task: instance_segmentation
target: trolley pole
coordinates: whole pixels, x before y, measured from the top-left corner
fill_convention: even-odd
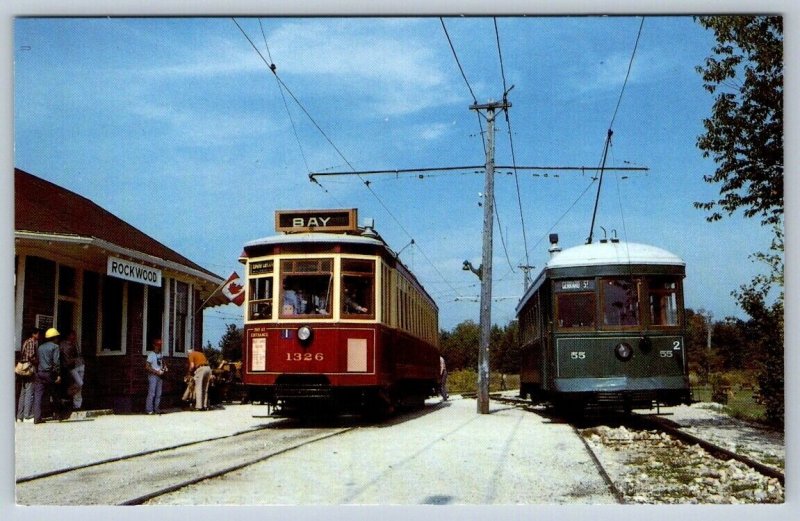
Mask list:
[[[469,109],[479,111],[485,109],[488,126],[486,156],[486,171],[484,197],[484,223],[483,232],[482,263],[480,273],[481,287],[480,310],[480,337],[478,371],[478,383],[477,404],[478,414],[489,414],[489,348],[491,328],[492,276],[494,197],[494,136],[495,110],[500,109],[504,110],[511,106],[505,99],[501,102],[491,102],[487,104],[472,104]]]

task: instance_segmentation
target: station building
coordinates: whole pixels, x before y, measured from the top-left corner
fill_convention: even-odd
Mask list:
[[[144,368],[145,358],[155,338],[163,340],[162,353],[169,368],[164,384],[162,406],[176,405],[184,388],[188,352],[195,346],[202,345],[203,308],[228,303],[226,297],[217,290],[224,280],[154,239],[82,196],[19,169],[15,169],[15,347],[17,358],[23,342],[34,328],[56,327],[65,337],[72,329],[76,332],[86,367],[83,400],[86,409],[112,409],[116,412],[138,412],[143,410],[147,389],[147,377]]]

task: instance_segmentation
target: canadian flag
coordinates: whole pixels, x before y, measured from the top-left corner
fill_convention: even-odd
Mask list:
[[[245,296],[244,286],[241,279],[237,273],[233,272],[229,277],[222,287],[222,293],[233,303],[240,306],[244,303]]]

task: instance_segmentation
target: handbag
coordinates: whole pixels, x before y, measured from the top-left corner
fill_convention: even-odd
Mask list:
[[[22,376],[32,376],[34,373],[34,369],[33,365],[29,362],[17,362],[15,368],[15,374]]]

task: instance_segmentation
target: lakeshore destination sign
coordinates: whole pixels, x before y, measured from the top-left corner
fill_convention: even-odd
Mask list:
[[[161,270],[140,264],[114,257],[108,257],[107,262],[107,275],[130,281],[158,287],[162,286],[162,274]]]
[[[357,209],[328,209],[326,210],[280,210],[275,212],[275,231],[291,233],[315,231],[328,232],[357,232]]]

